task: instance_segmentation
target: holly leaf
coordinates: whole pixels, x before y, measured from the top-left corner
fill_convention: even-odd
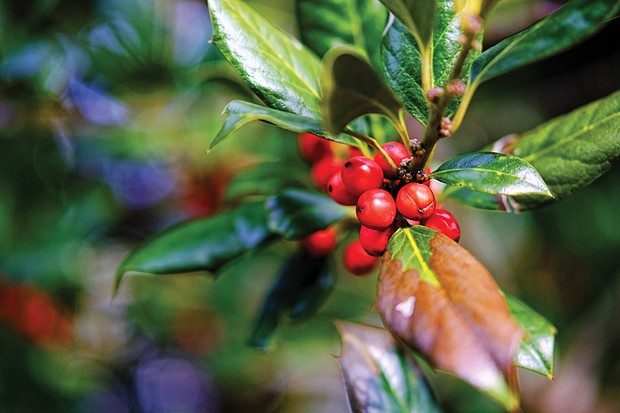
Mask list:
[[[565,6],[535,23],[526,29],[507,38],[482,53],[473,63],[471,70],[471,77],[474,87],[483,82],[523,66],[559,53],[570,48],[591,36],[599,30],[620,11],[620,3],[616,0],[571,0]]]
[[[249,88],[268,106],[278,110],[294,113],[309,118],[320,119],[320,104],[319,77],[320,61],[314,54],[294,38],[274,25],[242,1],[207,0],[213,24],[213,43],[232,65]]]
[[[417,40],[418,44],[421,48],[427,47],[431,43],[433,32],[433,25],[435,21],[435,16],[437,12],[437,4],[436,0],[380,0],[403,24]]]
[[[377,308],[386,326],[403,342],[426,357],[435,367],[450,372],[488,395],[509,410],[515,410],[519,405],[517,391],[510,388],[515,376],[514,360],[524,332],[509,313],[505,298],[486,268],[461,246],[437,231],[421,226],[398,229],[391,238],[380,271],[377,295]]]
[[[510,311],[516,322],[526,331],[515,359],[516,365],[553,379],[554,371],[554,343],[557,330],[551,323],[538,313],[521,301],[511,296],[506,296]]]
[[[553,197],[544,181],[538,172],[528,163],[519,157],[490,152],[478,152],[457,156],[446,162],[430,174],[431,177],[449,185],[462,186],[480,192],[505,195],[537,195]]]
[[[348,135],[343,134],[335,136],[331,135],[325,131],[320,121],[315,118],[311,118],[271,108],[240,100],[233,100],[224,108],[225,122],[210,144],[209,151],[214,147],[243,126],[254,121],[262,121],[296,133],[308,132],[325,138],[333,141],[355,146],[359,144],[356,139]]]
[[[127,256],[121,263],[116,272],[114,286],[116,292],[124,275],[130,272],[157,274],[166,274],[196,272],[215,272],[225,264],[247,252],[256,249],[270,240],[272,235],[267,224],[267,212],[263,201],[248,202],[231,211],[181,224],[172,228],[145,242]]]
[[[331,290],[335,281],[333,263],[326,257],[312,257],[304,253],[298,253],[285,262],[271,286],[263,302],[250,337],[250,344],[255,347],[266,348],[272,343],[276,331],[286,317],[293,319],[304,317],[314,314]]]
[[[613,161],[620,158],[620,91],[549,121],[521,135],[510,135],[494,143],[492,150],[516,156],[531,164],[542,176],[554,198],[528,197],[488,197],[483,201],[479,196],[475,203],[466,190],[448,191],[443,197],[453,199],[469,205],[489,209],[516,212],[538,208],[551,202],[566,199],[578,190],[588,185],[605,173],[611,166]]]
[[[363,115],[374,113],[384,115],[391,120],[397,129],[403,130],[405,127],[402,115],[402,105],[399,99],[388,86],[384,84],[380,76],[372,67],[361,53],[348,46],[339,46],[330,50],[324,57],[321,84],[323,95],[322,106],[325,128],[331,135],[336,135],[342,132],[351,121]]]
[[[350,208],[337,204],[328,196],[313,192],[295,189],[291,189],[267,200],[268,218],[268,225],[271,230],[287,239],[299,239],[316,231],[324,229],[340,220],[350,216]]]
[[[300,169],[296,164],[281,161],[274,161],[262,162],[255,167],[251,169],[243,171],[236,175],[228,185],[226,192],[226,200],[238,199],[249,196],[261,195],[264,196],[271,196],[286,189],[295,188],[301,188],[309,186],[310,182],[307,171]],[[283,169],[288,172],[283,174]]]
[[[363,51],[376,68],[381,68],[379,52],[382,34],[387,22],[388,13],[378,0],[297,0],[296,5],[296,14],[302,41],[321,57],[330,49],[342,45],[349,45]]]
[[[403,101],[408,112],[423,125],[427,122],[430,112],[423,85],[422,78],[423,65],[421,53],[415,40],[404,25],[395,19],[388,29],[383,39],[382,57],[384,68],[388,82],[392,88]],[[432,52],[432,63],[429,89],[436,86],[444,87],[460,51],[461,46],[458,40],[461,35],[459,17],[454,11],[454,1],[448,0],[439,0],[437,4],[437,13],[432,40],[428,47]],[[461,80],[467,83],[471,64],[479,53],[473,49],[469,55],[462,72]],[[458,107],[461,99],[454,98],[447,110],[446,116],[452,116]]]
[[[429,387],[412,357],[400,347],[392,335],[383,329],[344,322],[338,322],[343,348],[342,353],[337,360],[343,376],[352,413],[370,413],[374,412],[391,413],[406,413],[413,412],[436,413],[441,412]]]

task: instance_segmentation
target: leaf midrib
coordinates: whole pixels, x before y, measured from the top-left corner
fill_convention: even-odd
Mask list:
[[[320,99],[320,95],[318,91],[311,85],[308,82],[288,61],[282,54],[280,54],[278,49],[274,47],[271,47],[271,51],[278,57],[280,58],[280,62],[296,75],[296,77],[300,80],[302,84],[306,85],[313,95],[318,99]],[[248,17],[238,12],[232,12],[235,14],[245,23],[251,26],[252,22]],[[256,30],[255,32],[263,43],[269,45],[270,43],[262,31]],[[280,31],[280,34],[284,33],[279,28],[275,27],[276,30]]]

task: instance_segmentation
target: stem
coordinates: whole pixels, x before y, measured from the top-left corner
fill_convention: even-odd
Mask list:
[[[445,87],[443,93],[436,104],[432,108],[428,123],[422,139],[422,144],[426,151],[425,155],[414,165],[423,170],[429,167],[436,144],[442,137],[439,132],[442,120],[446,110],[454,95],[451,94],[448,87]],[[465,32],[465,40],[445,86],[450,84],[453,80],[459,79],[468,55],[472,47],[472,43],[477,33]]]
[[[359,133],[349,129],[347,129],[343,132],[358,139],[362,141],[373,148],[384,157],[389,166],[395,171],[399,168],[376,140],[372,138]]]
[[[460,126],[471,102],[474,94],[479,84],[475,81],[468,85],[467,90],[460,103],[452,122],[452,132],[454,133]]]
[[[395,126],[403,144],[408,149],[409,153],[413,154],[414,149],[413,148],[410,137],[408,133],[404,116],[404,111],[401,109],[399,112],[399,118],[393,122]]]
[[[422,84],[424,93],[428,93],[429,90],[433,88],[433,84],[432,63],[432,47],[426,47],[423,49],[421,49],[422,63]]]

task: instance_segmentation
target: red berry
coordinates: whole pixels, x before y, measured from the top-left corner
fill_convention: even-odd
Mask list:
[[[342,182],[340,170],[331,177],[328,183],[327,187],[327,191],[331,198],[336,202],[342,205],[355,205],[357,201],[357,197],[353,196],[347,191],[343,182]]]
[[[428,186],[417,183],[409,183],[402,187],[399,191],[396,198],[396,205],[398,210],[405,218],[413,220],[422,220],[430,217],[436,206],[436,201],[433,192]]]
[[[359,196],[364,192],[370,189],[380,188],[383,182],[383,172],[380,166],[371,159],[361,156],[357,156],[348,159],[342,168],[341,173],[342,180],[348,192],[355,196]]]
[[[314,256],[323,256],[333,251],[337,243],[337,233],[333,226],[324,230],[320,230],[313,233],[303,239],[302,244],[309,253]]]
[[[332,156],[326,156],[314,164],[311,169],[311,176],[314,183],[319,189],[325,190],[327,186],[329,180],[334,174],[340,170],[341,166],[341,161],[336,158]]]
[[[386,249],[390,238],[396,230],[392,226],[383,230],[375,230],[361,225],[360,234],[360,242],[365,251],[370,255],[375,256],[382,256]]]
[[[405,146],[399,142],[389,142],[381,146],[398,167],[404,159],[411,157]],[[396,172],[391,168],[385,158],[381,154],[377,152],[374,157],[374,161],[380,166],[386,178],[393,178],[397,176]]]
[[[317,161],[330,154],[331,154],[331,145],[330,141],[309,133],[303,133],[299,135],[298,143],[300,152],[303,158],[310,161]]]
[[[392,196],[386,191],[382,189],[370,189],[362,194],[357,201],[356,210],[357,217],[361,224],[372,229],[384,229],[389,227],[394,221],[396,214],[396,205]]]
[[[442,209],[436,209],[432,215],[429,218],[422,222],[423,225],[435,230],[439,231],[453,240],[457,242],[460,240],[460,228],[456,219],[450,212]]]
[[[346,247],[343,253],[343,261],[345,269],[351,273],[359,276],[367,274],[375,268],[379,262],[379,258],[369,255],[362,246],[359,240],[355,240]]]

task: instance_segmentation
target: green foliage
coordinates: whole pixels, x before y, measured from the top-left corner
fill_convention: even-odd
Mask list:
[[[316,231],[321,230],[351,215],[349,208],[336,204],[327,196],[318,193],[302,190],[292,189],[284,192],[267,200],[268,218],[269,229],[287,239],[299,239]]]
[[[296,15],[299,27],[299,31],[303,42],[320,56],[324,55],[332,48],[336,46],[347,45],[353,46],[366,55],[376,69],[381,67],[379,54],[381,37],[387,21],[388,13],[378,0],[297,0],[296,5]]]
[[[434,0],[424,0],[420,1],[412,0],[381,0],[384,5],[398,18],[416,39],[418,46],[422,49],[427,48],[431,42],[433,34],[433,25],[437,11],[437,2]]]
[[[405,351],[389,333],[382,329],[350,323],[338,323],[343,346],[342,353],[337,359],[343,375],[351,407],[353,413],[369,413],[373,412],[396,413],[423,412],[428,413],[440,413],[441,411],[429,387],[412,357]]]
[[[444,163],[437,169],[431,173],[430,177],[450,185],[462,186],[476,191],[490,194],[515,195],[536,195],[552,197],[547,186],[538,172],[528,163],[519,157],[490,152],[478,152],[458,156]]]
[[[127,256],[117,269],[114,287],[117,290],[124,275],[129,272],[159,274],[184,273],[202,271],[215,272],[222,266],[246,252],[254,250],[270,239],[271,235],[267,225],[267,214],[263,200],[247,202],[234,210],[211,217],[196,220],[174,227],[143,244]]]

